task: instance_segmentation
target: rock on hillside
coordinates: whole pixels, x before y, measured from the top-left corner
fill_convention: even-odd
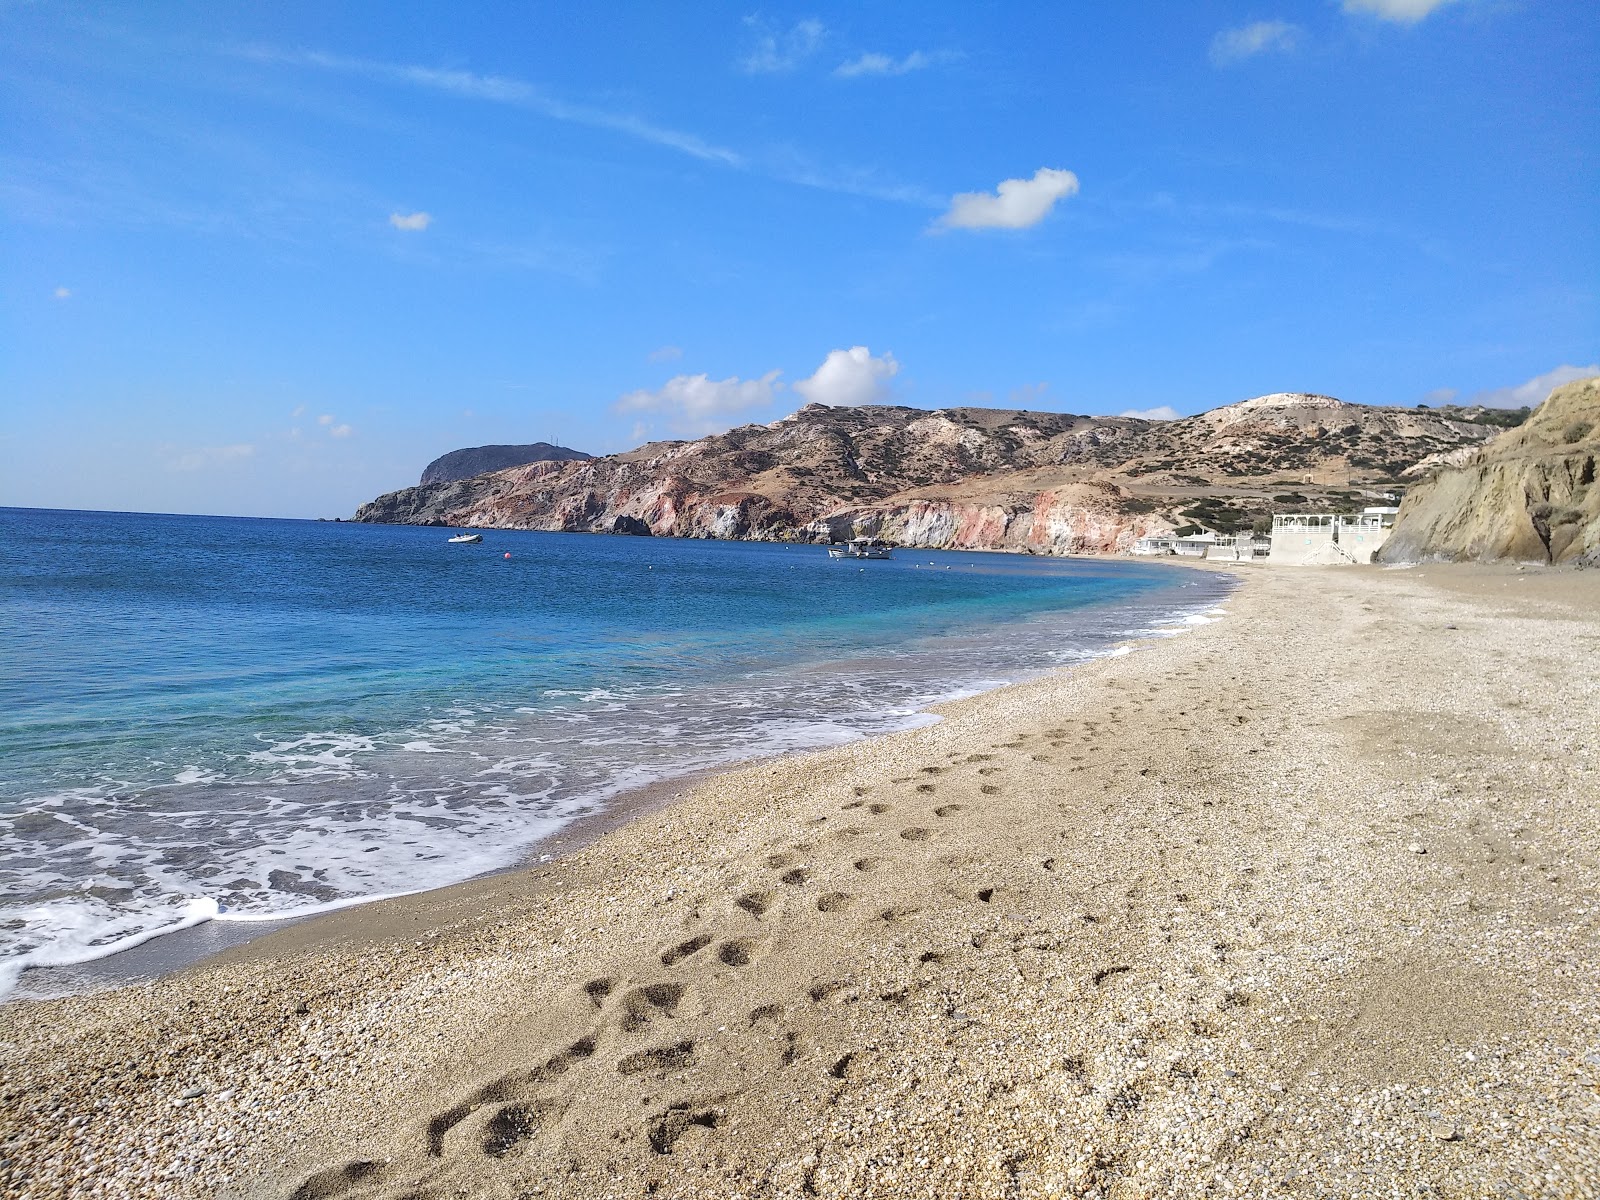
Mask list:
[[[582,461],[593,457],[586,453],[542,442],[527,445],[492,445],[460,449],[450,452],[435,459],[425,467],[420,482],[424,485],[456,482],[489,472],[502,470],[539,461]]]
[[[1406,494],[1390,538],[1380,553],[1381,561],[1396,562],[1441,559],[1490,561],[1498,559],[1600,565],[1600,485],[1595,484],[1600,457],[1600,376],[1556,388],[1521,427],[1508,431],[1456,465],[1444,467]]]
[[[1391,480],[1420,458],[1483,442],[1496,428],[1426,410],[1371,408],[1316,396],[1280,393],[1172,422],[963,407],[931,411],[892,406],[830,407],[812,404],[772,424],[747,426],[690,442],[655,442],[626,453],[574,463],[541,462],[462,481],[412,488],[380,497],[357,511],[361,521],[773,540],[808,540],[873,533],[912,546],[1078,552],[1115,550],[1192,518],[1183,510],[1208,494],[1252,495],[1262,505],[1272,489],[1333,475],[1344,484]]]

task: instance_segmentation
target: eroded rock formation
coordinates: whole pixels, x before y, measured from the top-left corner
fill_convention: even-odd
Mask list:
[[[1522,561],[1600,565],[1600,484],[1595,483],[1600,460],[1600,376],[1557,387],[1521,427],[1511,430],[1452,465],[1444,465],[1406,494],[1394,530],[1379,557],[1386,562],[1431,560]]]

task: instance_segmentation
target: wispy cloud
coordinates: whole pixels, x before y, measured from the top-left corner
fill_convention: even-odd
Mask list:
[[[1144,409],[1125,410],[1117,415],[1121,417],[1152,421],[1171,421],[1179,419],[1180,415],[1173,407],[1165,405]]]
[[[949,60],[954,56],[948,52],[927,52],[915,50],[899,60],[883,53],[867,52],[840,64],[833,73],[840,78],[855,78],[875,76],[902,76]]]
[[[1259,21],[1219,32],[1213,39],[1210,46],[1210,59],[1213,65],[1220,67],[1228,66],[1259,55],[1271,53],[1284,53],[1294,50],[1301,33],[1297,26],[1280,20]]]
[[[71,289],[65,286],[59,286],[54,289],[52,295],[55,300],[62,301],[69,299],[73,294]]]
[[[388,219],[390,225],[397,230],[419,232],[427,229],[433,221],[432,215],[424,211],[419,211],[408,214],[397,212],[391,213]]]
[[[757,33],[752,47],[739,61],[739,68],[747,74],[778,74],[792,71],[819,51],[827,36],[826,26],[816,19],[801,20],[787,30],[775,30],[757,17],[746,17],[745,24]]]
[[[625,394],[612,406],[616,413],[641,412],[656,413],[665,417],[675,432],[698,435],[726,428],[728,416],[766,407],[785,386],[780,380],[781,371],[775,369],[758,378],[713,380],[706,373],[676,376],[655,391],[642,389]],[[639,440],[648,434],[648,426],[642,422],[635,426],[634,437]]]
[[[1584,366],[1562,365],[1518,385],[1480,392],[1472,397],[1471,403],[1497,408],[1533,407],[1542,403],[1551,390],[1563,384],[1600,375],[1600,363]]]
[[[1079,190],[1079,181],[1072,171],[1041,167],[1031,179],[1009,179],[1001,182],[994,193],[961,193],[952,197],[949,209],[935,225],[935,229],[1027,228],[1037,224],[1047,216],[1058,200],[1075,195]]]
[[[652,363],[662,363],[680,360],[683,354],[682,349],[674,345],[665,345],[647,354],[647,360]]]
[[[524,81],[501,76],[479,74],[468,71],[383,62],[310,51],[283,52],[257,47],[240,52],[255,61],[316,68],[478,100],[520,107],[558,121],[600,129],[673,150],[703,160],[738,166],[744,163],[743,156],[691,134],[655,124],[635,115],[561,100]]]
[[[1342,9],[1347,13],[1358,13],[1372,16],[1382,20],[1406,24],[1414,24],[1424,19],[1434,11],[1456,1],[1454,0],[1343,0]]]

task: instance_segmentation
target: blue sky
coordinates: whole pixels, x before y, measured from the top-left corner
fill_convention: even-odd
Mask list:
[[[599,453],[783,415],[809,400],[1187,414],[1269,391],[1312,390],[1367,404],[1521,399],[1600,360],[1600,87],[1600,7],[1574,0],[1313,0],[1309,2],[810,6],[293,4],[0,2],[0,399],[0,504],[296,516],[346,515],[372,494],[413,483],[428,459],[457,446],[547,439]]]

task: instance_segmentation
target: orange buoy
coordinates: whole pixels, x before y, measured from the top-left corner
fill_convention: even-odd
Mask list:
[[[506,552],[503,557],[508,560],[511,559],[512,556],[510,552]]]

